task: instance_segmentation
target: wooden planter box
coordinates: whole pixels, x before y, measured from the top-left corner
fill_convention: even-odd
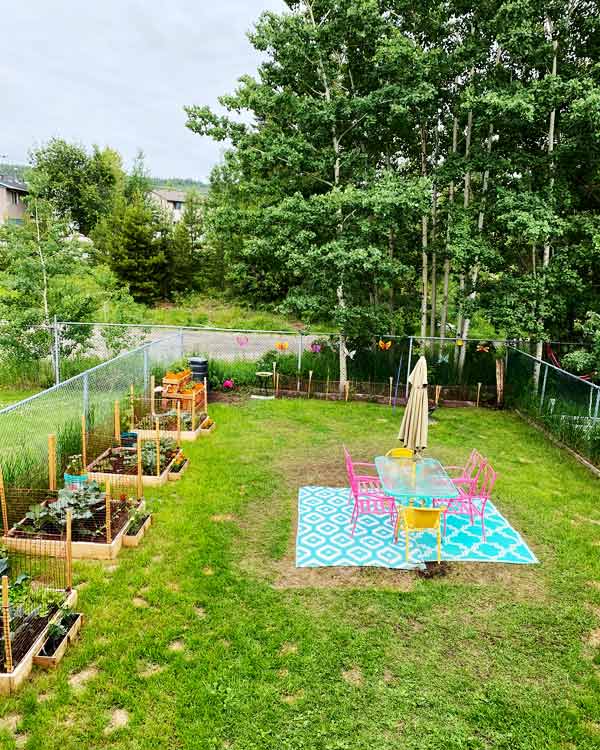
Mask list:
[[[201,427],[199,424],[195,430],[180,430],[180,439],[187,442],[194,441],[202,434]],[[140,439],[145,440],[156,439],[156,429],[134,429],[133,431]],[[160,437],[172,438],[176,440],[177,436],[177,431],[175,430],[159,429]]]
[[[34,642],[29,650],[25,655],[10,673],[0,673],[0,694],[5,695],[11,694],[17,690],[27,678],[31,672],[35,656],[40,650],[47,637],[48,630],[51,623],[56,622],[61,616],[61,611],[59,610],[50,621]],[[77,594],[76,590],[72,590],[68,596],[65,603],[67,607],[71,608],[77,603]]]
[[[203,429],[202,424],[199,429],[199,434],[202,436],[207,436],[216,428],[216,424],[213,420],[213,423],[208,427]]]
[[[34,664],[47,669],[55,669],[62,659],[66,650],[68,645],[73,642],[82,626],[83,620],[83,613],[77,613],[77,618],[52,656],[44,656],[39,653],[44,648],[45,640],[38,652],[33,658]]]
[[[87,468],[88,480],[95,480],[99,482],[106,482],[106,480],[115,481],[115,487],[120,485],[137,486],[137,474],[121,474],[110,472],[94,471],[93,466],[101,460],[111,454],[112,448],[109,448],[103,453],[91,464]],[[142,484],[145,486],[163,486],[168,480],[168,476],[172,465],[176,458],[176,454],[164,469],[160,475],[142,475]],[[153,436],[157,435],[154,430]]]
[[[123,537],[123,547],[137,547],[140,543],[146,532],[152,523],[152,516],[151,513],[144,522],[136,534],[132,534],[126,533]]]
[[[75,541],[71,545],[73,559],[93,559],[98,560],[113,559],[117,557],[123,545],[123,540],[127,527],[127,523],[114,538],[110,544],[103,542]],[[7,549],[17,552],[27,552],[31,550],[32,538],[34,541],[37,554],[55,557],[62,556],[61,545],[57,545],[56,540],[47,540],[33,535],[25,537],[14,537],[9,535],[2,536],[2,543]]]
[[[172,471],[169,475],[169,481],[176,481],[180,480],[182,475],[186,472],[189,466],[190,462],[189,457],[178,472]]]

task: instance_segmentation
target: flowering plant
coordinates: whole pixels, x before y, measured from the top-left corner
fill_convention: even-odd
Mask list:
[[[223,388],[226,390],[232,390],[234,387],[234,380],[230,378],[228,378],[223,381]]]
[[[65,472],[66,474],[74,476],[80,476],[85,474],[85,468],[83,464],[83,459],[81,454],[77,454],[69,457]]]
[[[284,351],[288,350],[289,346],[289,342],[276,342],[275,346],[278,351]]]
[[[310,348],[311,352],[316,353],[320,353],[321,351],[321,344],[319,344],[315,342],[313,342],[310,346]]]

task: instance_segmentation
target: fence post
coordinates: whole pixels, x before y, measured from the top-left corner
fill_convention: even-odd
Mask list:
[[[120,404],[118,400],[115,400],[114,405],[114,438],[118,445],[122,444],[121,443],[121,431],[120,408]]]
[[[303,339],[303,335],[300,331],[299,335],[298,352],[297,369],[299,374],[301,372],[302,364]]]
[[[86,417],[84,413],[81,418],[82,434],[82,460],[84,472],[87,466],[87,440]]]
[[[89,416],[89,377],[87,373],[84,373],[82,378],[83,390],[83,412],[85,419],[86,425],[87,427]]]
[[[6,498],[2,468],[0,466],[0,500],[1,506],[3,527],[4,535],[7,536],[9,531],[8,524],[7,507]]]
[[[549,365],[545,364],[544,374],[542,383],[542,387],[540,397],[540,413],[542,410],[545,397],[546,384],[547,382],[548,366]]]
[[[207,379],[208,378],[204,377],[204,410],[207,416],[208,416],[208,392],[207,385],[208,387]],[[193,397],[195,401],[195,394],[193,394]]]
[[[181,449],[181,402],[179,399],[177,402],[177,447]]]
[[[307,389],[307,397],[310,398],[311,388],[312,378],[313,372],[311,369],[309,372],[308,386]]]
[[[5,656],[5,666],[7,672],[13,672],[12,650],[10,632],[10,619],[8,578],[5,574],[2,578],[2,604],[3,626],[3,633]]]
[[[49,489],[52,490],[57,490],[56,460],[56,435],[51,433],[48,437],[48,467]]]
[[[389,378],[389,400],[388,405],[391,406],[392,404],[392,400],[393,382],[393,378],[391,375]]]
[[[111,509],[111,490],[110,481],[108,478],[106,482],[105,499],[105,510],[106,532],[106,543],[111,545],[112,539]]]
[[[184,332],[182,328],[180,328],[179,331],[179,358],[183,360],[184,354]]]
[[[156,434],[155,438],[156,444],[156,476],[160,477],[161,472],[160,461],[160,424],[159,419],[160,418],[156,417],[155,422],[155,426]]]
[[[600,388],[596,387],[596,397],[594,413],[594,423],[596,420],[597,422],[600,405]]]
[[[130,386],[130,430],[133,431],[135,426],[135,408],[134,404],[135,396],[134,386],[132,383]]]
[[[149,361],[149,355],[148,350],[146,347],[143,352],[143,392],[147,395],[148,385]]]
[[[55,385],[60,384],[60,338],[57,320],[57,316],[54,316],[53,327],[53,355],[54,373]]]
[[[136,489],[137,499],[141,500],[143,496],[142,466],[142,441],[139,435],[136,442],[137,448],[137,476]]]
[[[72,590],[72,512],[69,510],[66,515],[66,530],[65,553],[65,586],[67,591]]]
[[[412,335],[409,340],[409,348],[407,368],[407,381],[405,391],[405,398],[408,399],[409,383],[409,379],[411,368],[412,359],[413,339]]]
[[[155,380],[155,376],[151,374],[150,381],[150,397],[151,411],[151,415],[154,415],[155,411],[155,387],[156,389]]]

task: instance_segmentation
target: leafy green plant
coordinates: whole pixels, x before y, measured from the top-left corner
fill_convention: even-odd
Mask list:
[[[73,476],[80,476],[85,474],[85,468],[83,463],[83,459],[81,454],[76,454],[69,457],[65,472],[66,473]]]
[[[101,489],[97,482],[91,482],[75,489],[63,489],[59,491],[57,500],[47,500],[42,503],[31,506],[25,516],[25,525],[32,528],[35,532],[50,531],[61,531],[66,527],[67,511],[71,512],[73,525],[77,527],[81,534],[86,528],[86,524],[94,518],[94,513],[105,504],[105,494]],[[22,529],[23,524],[19,523],[15,528]],[[88,533],[93,534],[91,528]]]

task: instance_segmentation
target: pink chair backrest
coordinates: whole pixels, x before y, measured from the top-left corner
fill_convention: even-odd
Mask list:
[[[479,483],[479,487],[475,490],[476,496],[484,500],[490,499],[491,494],[497,478],[497,474],[489,463],[486,463],[483,467],[481,474],[481,479]]]
[[[354,469],[351,457],[345,446],[344,448],[344,453],[346,466],[349,480],[352,488],[355,484],[355,476]]]

